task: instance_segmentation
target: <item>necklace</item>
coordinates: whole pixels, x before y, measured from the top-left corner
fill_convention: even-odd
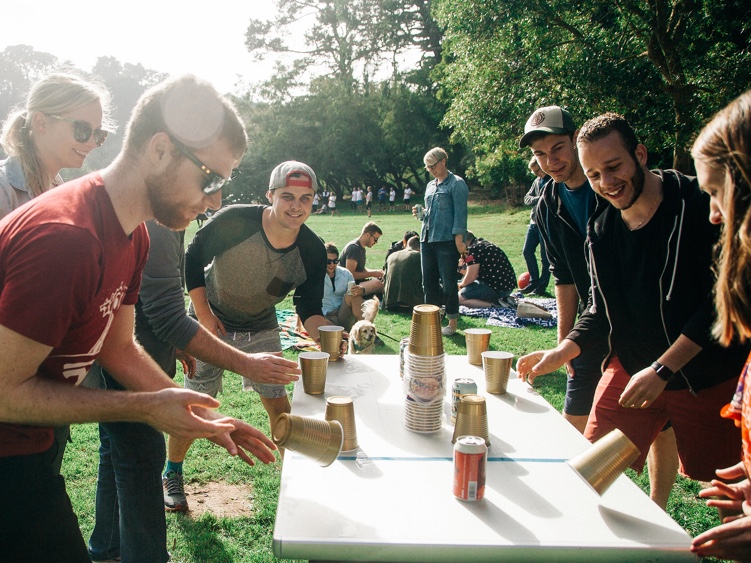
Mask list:
[[[633,232],[633,231],[637,230],[643,226],[645,222],[652,218],[652,216],[662,200],[662,190],[661,188],[655,199],[655,202],[639,223],[633,227],[629,226],[629,230]]]

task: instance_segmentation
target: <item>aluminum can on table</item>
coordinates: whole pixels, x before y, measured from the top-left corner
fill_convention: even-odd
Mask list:
[[[463,436],[458,438],[454,446],[454,475],[453,492],[456,499],[467,501],[480,501],[484,496],[487,454],[487,447],[483,438],[476,436]]]
[[[477,394],[477,385],[473,379],[469,378],[459,378],[453,381],[452,390],[451,419],[452,424],[456,424],[456,420],[458,405],[461,400],[462,396],[472,394]]]
[[[401,379],[404,375],[405,355],[406,351],[409,345],[410,337],[404,337],[400,342],[400,348],[399,355],[400,353],[399,373]]]

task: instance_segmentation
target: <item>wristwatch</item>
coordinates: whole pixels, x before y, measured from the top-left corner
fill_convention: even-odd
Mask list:
[[[674,378],[675,374],[671,369],[657,361],[655,361],[650,366],[663,381],[670,382]]]

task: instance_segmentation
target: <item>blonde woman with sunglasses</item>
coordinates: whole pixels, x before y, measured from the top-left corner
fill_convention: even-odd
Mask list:
[[[8,158],[0,162],[0,219],[33,198],[64,182],[58,172],[63,168],[80,168],[89,152],[103,143],[108,131],[115,129],[109,119],[109,92],[103,87],[87,81],[74,74],[55,73],[44,77],[31,88],[24,107],[11,111],[3,125],[0,143]],[[60,445],[53,465],[59,472],[69,432],[69,426],[55,427],[56,442]]]
[[[54,73],[42,78],[31,88],[24,106],[11,112],[3,125],[0,143],[8,158],[0,162],[0,219],[26,202],[63,183],[59,171],[64,168],[81,168],[88,153],[103,143],[109,131],[114,129],[109,116],[110,93],[104,87],[70,73]]]

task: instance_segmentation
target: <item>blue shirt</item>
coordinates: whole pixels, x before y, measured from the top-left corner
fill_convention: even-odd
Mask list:
[[[10,157],[0,162],[0,218],[1,218],[33,198],[33,194],[29,192],[20,161],[14,157]]]
[[[595,195],[588,180],[582,186],[575,190],[569,189],[566,185],[562,183],[559,192],[562,203],[571,216],[580,234],[586,238],[586,226],[589,218],[595,207]]]
[[[332,285],[332,278],[326,273],[324,277],[324,291],[322,303],[322,311],[324,316],[333,311],[338,311],[343,301],[347,288],[348,281],[355,281],[351,272],[345,268],[337,265]]]
[[[428,184],[425,194],[425,214],[420,238],[421,242],[434,242],[453,241],[456,234],[465,234],[467,229],[467,211],[468,187],[464,180],[449,171],[447,177],[440,183],[435,179]]]

